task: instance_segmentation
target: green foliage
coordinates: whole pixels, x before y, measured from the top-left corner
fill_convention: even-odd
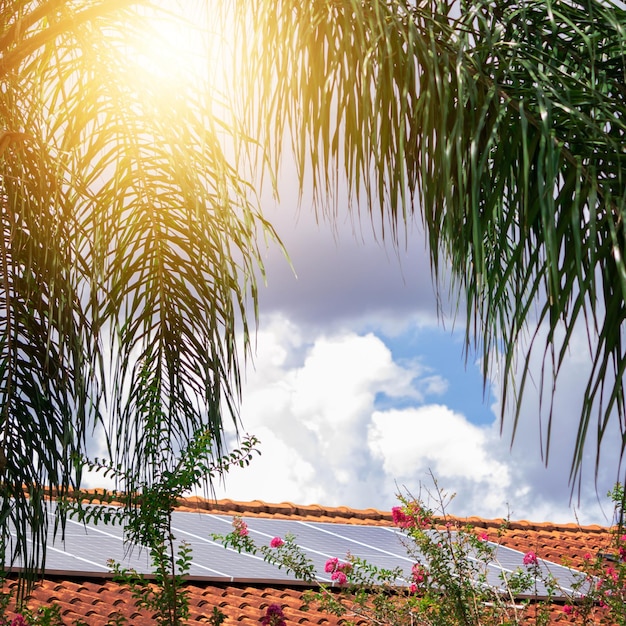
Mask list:
[[[488,567],[497,557],[497,549],[486,535],[478,536],[471,525],[463,525],[447,515],[446,508],[451,498],[438,488],[435,482],[434,495],[428,494],[428,499],[433,501],[435,510],[421,500],[406,496],[400,496],[401,507],[394,509],[394,519],[406,536],[405,546],[408,554],[414,561],[409,597],[401,600],[399,608],[397,598],[387,607],[383,601],[384,610],[403,611],[420,623],[436,626],[448,624],[523,623],[525,610],[518,599],[520,595],[537,595],[536,583],[544,579],[540,568],[519,567],[508,575],[502,575],[500,589],[488,581]],[[366,611],[368,605],[364,603],[359,610]]]
[[[347,178],[355,213],[362,211],[379,220],[388,239],[396,237],[399,224],[419,213],[428,235],[434,277],[447,278],[449,270],[466,315],[466,346],[481,352],[486,384],[495,375],[504,385],[502,417],[511,406],[515,427],[528,382],[534,378],[539,388],[540,408],[547,418],[542,450],[547,461],[551,441],[552,401],[558,377],[576,332],[587,333],[591,367],[580,412],[571,470],[572,480],[578,478],[588,431],[597,432],[599,448],[609,426],[624,429],[626,352],[621,338],[626,314],[626,238],[623,233],[626,208],[626,93],[623,88],[626,59],[626,11],[621,3],[605,0],[554,2],[547,0],[407,0],[337,1],[254,0],[230,5],[238,21],[237,72],[247,124],[265,147],[269,161],[277,168],[286,145],[298,168],[301,191],[310,176],[317,207],[333,212],[332,194],[339,176]],[[530,370],[535,354],[544,364],[537,375]]]
[[[242,551],[251,554],[261,554],[264,560],[276,566],[280,569],[285,569],[288,574],[293,573],[297,578],[306,582],[311,582],[315,580],[314,566],[312,561],[300,550],[295,542],[296,537],[288,533],[285,537],[280,539],[280,544],[275,547],[264,545],[258,546],[249,535],[247,525],[241,517],[234,517],[233,522],[233,531],[226,535],[212,534],[212,539],[223,544],[225,548],[232,548],[241,553]]]
[[[181,498],[193,488],[205,481],[209,484],[223,476],[232,466],[246,467],[252,460],[259,442],[255,436],[245,436],[240,443],[240,447],[220,456],[215,456],[213,449],[214,438],[211,431],[203,430],[197,432],[185,449],[181,450],[177,459],[172,462],[167,451],[159,463],[153,460],[153,475],[150,481],[137,482],[134,474],[103,460],[82,460],[85,466],[109,478],[113,477],[124,488],[113,490],[100,490],[96,493],[78,492],[61,503],[64,510],[80,521],[95,523],[123,523],[127,540],[142,546],[150,547],[169,537],[171,533],[171,513]],[[95,506],[87,506],[94,501],[100,502]]]
[[[213,453],[214,437],[210,431],[200,431],[179,455],[172,468],[167,466],[168,456],[159,464],[154,463],[152,479],[138,485],[134,474],[104,461],[84,462],[92,469],[114,477],[125,486],[132,485],[132,489],[105,491],[96,496],[110,505],[91,505],[95,494],[79,493],[62,505],[75,518],[92,523],[123,523],[125,542],[149,549],[152,566],[151,577],[140,574],[113,561],[109,562],[116,581],[127,585],[138,606],[153,612],[158,624],[164,626],[181,626],[189,616],[188,592],[184,587],[185,577],[189,571],[192,558],[190,546],[184,542],[177,543],[172,531],[172,512],[184,494],[206,480],[210,483],[225,473],[233,465],[244,467],[251,462],[259,441],[252,435],[242,440],[239,448],[216,458]],[[214,612],[212,619],[219,625],[220,614]]]
[[[161,626],[178,626],[184,623],[189,615],[188,593],[183,587],[185,576],[189,570],[191,562],[191,548],[182,541],[175,556],[172,552],[173,546],[169,543],[156,543],[149,548],[153,570],[153,574],[150,579],[134,570],[121,567],[119,563],[108,561],[113,572],[115,581],[127,585],[139,608],[144,608],[154,613],[157,624]]]
[[[502,570],[497,586],[487,578],[488,565],[497,562],[499,541],[506,529],[506,521],[493,537],[447,515],[446,510],[451,498],[438,488],[435,481],[435,491],[426,493],[426,498],[413,498],[410,494],[399,496],[400,506],[393,508],[394,523],[403,533],[403,543],[413,564],[409,574],[401,568],[390,570],[378,567],[361,558],[347,553],[344,562],[335,557],[326,562],[325,571],[333,582],[331,586],[322,581],[293,536],[273,539],[269,546],[256,544],[250,537],[242,518],[233,518],[233,532],[225,536],[215,535],[225,546],[254,554],[262,554],[268,562],[288,569],[293,562],[301,565],[291,569],[300,580],[317,583],[317,588],[306,591],[304,597],[306,605],[339,617],[348,625],[367,623],[377,626],[442,626],[498,624],[512,626],[532,623],[542,626],[552,623],[554,600],[560,597],[565,621],[574,624],[597,624],[626,625],[623,608],[626,602],[626,538],[616,526],[609,551],[586,555],[584,569],[574,578],[573,589],[563,589],[532,551],[525,554],[515,570]],[[621,503],[622,487],[618,484],[611,494]]]
[[[0,317],[0,534],[8,538],[9,523],[16,529],[16,538],[7,543],[6,565],[19,558],[29,574],[43,565],[49,514],[44,485],[63,497],[79,486],[87,439],[96,434],[105,440],[112,465],[140,481],[152,478],[154,460],[169,446],[172,459],[200,430],[209,429],[220,452],[224,420],[238,422],[241,346],[247,354],[250,331],[246,308],[256,311],[256,278],[264,272],[256,242],[259,234],[275,236],[250,199],[253,194],[235,163],[233,144],[243,151],[248,140],[240,132],[225,97],[206,76],[190,78],[184,63],[178,64],[175,76],[163,76],[157,63],[146,63],[146,46],[162,37],[163,20],[172,28],[198,27],[153,0],[55,0],[51,2],[0,1]],[[207,6],[204,13],[213,20],[219,16]],[[240,328],[243,344],[235,342]],[[62,518],[54,526],[63,530]]]
[[[217,607],[213,607],[212,613],[209,619],[209,623],[213,626],[221,626],[226,619],[226,615]]]
[[[185,449],[181,450],[173,467],[166,467],[167,456],[155,469],[161,470],[151,480],[138,485],[134,473],[102,461],[82,461],[92,469],[114,478],[123,485],[132,484],[135,490],[104,490],[98,493],[76,492],[73,497],[58,502],[64,512],[77,519],[94,524],[120,524],[124,526],[124,541],[149,550],[152,567],[151,576],[140,574],[113,561],[109,562],[115,581],[127,585],[138,607],[150,611],[160,626],[182,626],[189,616],[188,592],[184,585],[192,560],[191,548],[187,543],[176,541],[171,529],[172,513],[180,498],[203,482],[208,483],[220,477],[232,466],[245,467],[251,462],[259,442],[253,435],[245,437],[238,448],[217,457],[213,454],[214,437],[208,430],[198,432]],[[17,605],[24,620],[24,626],[62,626],[63,622],[58,605],[43,606],[36,611],[27,608],[22,598],[18,597]],[[3,591],[0,595],[0,626],[10,626],[6,613],[13,594]],[[221,626],[226,616],[215,606],[209,621],[215,626]],[[126,623],[126,617],[116,614],[109,621],[110,626],[119,626]],[[75,621],[74,626],[81,626],[81,621]]]
[[[626,614],[623,609],[626,604],[626,536],[621,521],[613,528],[611,542],[594,553],[584,554],[583,576],[574,584],[573,597],[565,608],[571,620],[583,624],[599,623],[617,626],[626,626]],[[607,495],[621,514],[624,494],[624,486],[618,482]]]
[[[308,560],[292,535],[260,547],[249,536],[247,527],[241,518],[233,518],[233,532],[225,536],[217,535],[212,537],[228,547],[254,554],[262,554],[265,560],[294,573],[297,578],[310,583],[317,582],[320,590],[305,592],[306,604],[340,617],[348,624],[364,621],[373,624],[395,626],[418,624],[428,626],[499,624],[522,624],[526,618],[525,603],[518,599],[520,595],[537,597],[539,584],[546,599],[535,602],[537,624],[548,614],[547,607],[557,590],[555,581],[542,571],[533,554],[517,570],[502,575],[499,589],[488,583],[487,570],[496,557],[496,547],[484,537],[477,535],[471,526],[462,526],[445,514],[446,495],[437,489],[438,514],[420,501],[407,496],[400,498],[402,506],[394,508],[394,520],[405,535],[404,544],[408,555],[414,564],[409,575],[400,568],[391,570],[378,567],[361,558],[348,554],[343,562],[336,558],[328,560],[325,571],[335,583],[331,586],[320,582],[312,562]]]

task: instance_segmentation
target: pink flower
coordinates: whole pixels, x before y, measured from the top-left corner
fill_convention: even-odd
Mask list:
[[[523,564],[527,566],[535,565],[539,562],[536,555],[533,551],[529,551],[524,555],[523,560]]]
[[[479,539],[484,542],[489,541],[489,536],[486,532],[482,532],[479,536]]]
[[[16,614],[10,623],[10,626],[28,626],[27,622],[22,614]]]
[[[433,524],[432,520],[429,516],[424,514],[425,513],[421,511],[417,513],[417,520],[419,524],[422,528],[427,528]],[[446,528],[451,528],[453,524],[446,524]]]
[[[614,582],[618,582],[619,575],[615,568],[611,567],[613,566],[608,566],[606,569],[606,575],[611,578]]]
[[[281,606],[277,604],[272,604],[267,607],[265,616],[260,619],[261,624],[264,626],[286,626],[285,616]]]
[[[574,607],[571,605],[564,605],[563,608],[563,612],[568,615],[571,615],[574,611]]]
[[[325,572],[330,573],[334,572],[337,568],[339,561],[337,557],[330,559],[326,562],[325,567]]]
[[[327,561],[325,565],[325,572],[331,573],[331,579],[340,583],[338,584],[344,584],[347,580],[346,574],[352,570],[352,564],[349,562],[340,562],[338,558],[332,558]]]
[[[416,584],[414,583],[412,583],[409,588],[409,592],[412,594],[416,594],[418,590],[418,588]]]
[[[241,536],[239,537],[244,537],[248,535],[249,531],[246,523],[243,519],[239,517],[235,517],[232,523],[234,530],[234,534]]]
[[[412,575],[413,579],[416,584],[421,584],[425,582],[428,574],[427,570],[423,566],[419,564],[414,564],[412,568]]]
[[[270,547],[273,548],[278,548],[284,545],[284,542],[282,538],[277,536],[277,537],[272,538],[270,542]]]
[[[410,528],[415,526],[415,522],[410,516],[405,513],[401,507],[397,506],[392,508],[392,517],[394,524],[401,528]]]
[[[347,582],[347,578],[345,573],[341,570],[337,570],[331,575],[331,579],[341,585],[345,584]]]
[[[325,565],[325,572],[333,574],[331,576],[331,580],[339,581],[342,585],[345,581],[346,577],[346,573],[349,573],[352,569],[352,564],[349,562],[340,562],[338,558],[332,558],[327,561]]]
[[[420,503],[414,502],[410,502],[404,507],[397,506],[392,508],[392,517],[394,524],[400,528],[407,529],[417,527],[426,528],[432,525],[432,520],[427,511],[421,507]]]
[[[583,557],[584,560],[589,561],[593,558],[592,557],[590,553],[585,553]]]

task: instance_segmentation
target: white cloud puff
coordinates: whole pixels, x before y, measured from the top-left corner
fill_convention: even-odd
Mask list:
[[[489,479],[499,486],[508,486],[510,479],[506,466],[500,462],[487,456],[485,446],[487,435],[485,430],[470,423],[462,416],[441,405],[430,405],[417,408],[373,413],[369,441],[373,454],[383,460],[383,466],[388,473],[403,479],[421,469],[432,469],[435,474],[443,479],[455,479],[460,477],[476,481]]]
[[[261,441],[262,460],[255,461],[254,466],[241,472],[241,478],[228,476],[221,495],[239,498],[255,493],[255,499],[282,500],[292,493],[299,495],[298,501],[363,506],[372,498],[372,486],[386,477],[368,449],[368,430],[379,394],[413,403],[423,402],[423,396],[419,389],[421,376],[427,375],[417,363],[404,367],[394,362],[390,351],[381,340],[372,333],[361,335],[351,332],[342,332],[309,340],[291,323],[278,316],[267,321],[257,338],[255,369],[248,372],[242,408],[242,420],[246,430],[258,436]]]
[[[446,399],[463,392],[460,382],[424,367],[419,357],[398,361],[379,336],[348,331],[313,334],[280,315],[263,319],[256,341],[254,366],[247,369],[241,414],[244,430],[259,437],[261,457],[255,458],[250,467],[230,471],[223,484],[216,485],[216,496],[241,500],[290,501],[295,503],[389,509],[396,503],[396,492],[405,486],[414,495],[431,486],[431,472],[443,490],[457,494],[447,511],[463,516],[502,517],[510,513],[514,519],[570,521],[574,519],[567,482],[577,396],[584,371],[579,356],[563,370],[563,388],[554,405],[560,417],[553,430],[552,462],[546,470],[539,454],[539,428],[532,404],[524,404],[514,447],[510,449],[508,436],[501,437],[498,420],[477,426],[458,410],[446,407]],[[606,522],[592,486],[586,483],[579,511],[581,523]],[[96,476],[89,476],[86,486],[103,486]],[[232,447],[236,446],[234,432],[230,433]]]
[[[525,414],[519,424],[518,442],[511,451],[507,437],[501,437],[498,420],[482,426],[471,423],[464,414],[445,406],[446,394],[462,393],[456,382],[424,368],[418,359],[395,361],[390,350],[377,335],[345,332],[307,336],[300,327],[277,315],[265,321],[258,336],[255,369],[249,371],[244,393],[242,419],[246,430],[259,436],[262,456],[249,468],[231,473],[217,495],[245,500],[284,501],[388,509],[396,503],[396,491],[404,486],[413,494],[431,486],[431,473],[445,491],[456,493],[448,512],[464,516],[503,517],[507,515],[539,521],[573,521],[574,513],[570,504],[566,471],[544,467],[539,453],[536,417]],[[606,522],[596,502],[587,493],[580,516],[582,522]]]
[[[457,492],[453,510],[463,514],[471,510],[473,514],[496,518],[506,514],[506,497],[511,484],[511,477],[507,465],[488,453],[488,444],[493,434],[491,430],[473,425],[463,416],[442,405],[428,405],[422,407],[373,413],[369,435],[369,443],[373,456],[381,460],[384,471],[411,490],[417,487],[416,483],[425,483],[425,488],[429,487],[427,477],[431,474],[446,491]],[[478,493],[481,500],[471,502]]]

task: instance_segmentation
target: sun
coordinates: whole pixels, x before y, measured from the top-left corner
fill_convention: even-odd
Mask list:
[[[158,82],[164,92],[182,87],[207,87],[219,93],[225,91],[231,74],[228,70],[230,65],[229,26],[222,13],[211,9],[212,3],[200,0],[162,0],[140,9],[141,17],[135,40],[135,58],[128,59],[137,66],[137,71],[144,72],[150,79]]]

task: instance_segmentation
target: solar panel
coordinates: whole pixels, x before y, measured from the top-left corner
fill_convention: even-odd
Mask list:
[[[251,538],[259,545],[267,545],[274,536],[294,535],[296,543],[313,562],[320,582],[333,583],[324,569],[325,562],[333,556],[343,560],[348,553],[380,568],[391,569],[400,567],[408,579],[416,556],[410,557],[401,539],[405,536],[394,528],[380,526],[314,522],[265,518],[248,518],[244,516]],[[189,576],[209,581],[250,582],[280,584],[297,582],[295,577],[264,561],[262,556],[237,552],[212,539],[213,534],[228,534],[232,529],[232,516],[176,511],[172,517],[172,530],[178,545],[183,541],[191,545],[192,559]],[[109,559],[113,559],[124,567],[135,569],[138,573],[151,574],[151,567],[148,551],[137,546],[125,546],[122,527],[80,522],[68,519],[63,540],[58,536],[55,541],[49,530],[46,570],[49,574],[105,576],[110,573]],[[489,544],[495,549],[495,555],[487,570],[487,583],[498,589],[502,584],[501,576],[511,574],[523,564],[523,553],[497,544]],[[539,566],[544,574],[551,574],[562,589],[570,592],[578,574],[573,570],[555,563],[539,560]],[[540,597],[548,595],[542,582],[538,581],[535,595]],[[16,563],[13,568],[18,569],[22,564]]]

